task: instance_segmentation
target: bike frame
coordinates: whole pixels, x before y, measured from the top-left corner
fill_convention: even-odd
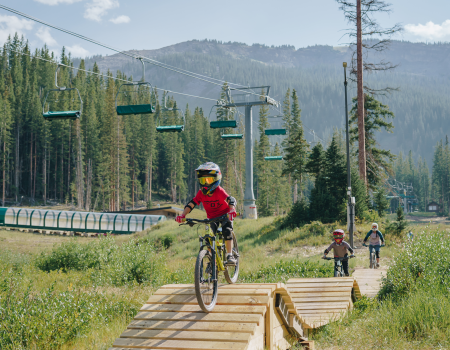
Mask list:
[[[200,246],[200,251],[206,248],[211,252],[213,260],[217,262],[217,267],[219,272],[225,271],[225,267],[223,261],[220,255],[218,248],[223,246],[223,243],[221,242],[216,243],[216,236],[213,232],[209,224],[207,224],[206,227],[207,232],[205,236],[199,236]],[[215,272],[215,265],[213,268],[213,275],[216,279]]]

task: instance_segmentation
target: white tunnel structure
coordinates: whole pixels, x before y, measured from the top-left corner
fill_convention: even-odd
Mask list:
[[[0,208],[0,226],[34,229],[64,231],[98,233],[130,234],[136,232],[143,231],[167,219],[162,215],[142,215],[130,214],[63,211],[34,209],[16,208]]]

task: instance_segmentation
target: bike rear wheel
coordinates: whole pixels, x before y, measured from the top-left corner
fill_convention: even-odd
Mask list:
[[[195,269],[195,291],[198,303],[200,307],[204,312],[208,312],[212,311],[217,301],[218,291],[218,284],[217,277],[213,277],[217,272],[215,266],[215,261],[213,261],[212,254],[207,250],[201,250],[197,258]]]
[[[234,257],[236,260],[236,265],[234,266],[225,266],[225,270],[224,273],[226,280],[229,284],[232,284],[236,283],[239,275],[239,250],[237,240],[234,232],[232,232],[233,244],[233,248],[232,253]]]

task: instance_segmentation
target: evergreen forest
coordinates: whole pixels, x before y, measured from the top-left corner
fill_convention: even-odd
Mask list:
[[[71,204],[79,209],[95,211],[122,211],[145,206],[149,208],[158,200],[184,204],[199,191],[194,170],[201,162],[212,161],[219,163],[223,173],[222,186],[239,201],[238,209],[242,209],[245,184],[245,140],[223,140],[221,133],[243,133],[243,123],[236,109],[217,108],[211,113],[193,102],[182,104],[171,94],[161,89],[144,87],[117,95],[122,84],[134,80],[120,71],[102,73],[96,62],[89,70],[84,60],[74,60],[63,50],[58,58],[45,47],[31,53],[27,42],[16,35],[3,46],[0,58],[0,101],[2,202],[4,206],[28,202],[35,205],[50,202]],[[254,187],[259,215],[265,216],[285,214],[295,205],[287,219],[288,225],[315,220],[330,222],[346,217],[346,179],[345,134],[336,127],[326,139],[307,141],[308,128],[304,128],[303,105],[315,101],[318,107],[335,108],[323,100],[336,95],[325,90],[320,92],[321,100],[304,95],[310,93],[286,86],[280,99],[279,124],[288,130],[288,137],[265,136],[264,130],[273,127],[273,110],[265,105],[255,109],[257,133],[254,155]],[[450,192],[449,185],[450,155],[448,139],[438,140],[435,149],[431,175],[426,161],[412,149],[406,157],[402,151],[396,156],[379,145],[379,132],[398,130],[392,123],[396,116],[384,105],[372,97],[367,99],[368,118],[382,116],[383,122],[369,123],[371,141],[366,151],[374,156],[372,165],[368,165],[370,185],[370,191],[366,191],[357,174],[356,154],[352,152],[352,179],[353,195],[357,198],[356,215],[362,217],[364,213],[381,203],[376,193],[395,195],[388,183],[393,179],[413,185],[419,211],[424,211],[427,203],[432,200],[440,202],[443,212],[448,212]],[[44,120],[42,106],[48,93],[44,109],[75,110],[80,103],[75,90],[67,91],[65,99],[54,96],[56,62],[63,64],[58,71],[58,86],[77,87],[84,103],[81,118],[74,120]],[[116,96],[119,104],[153,103],[156,112],[150,114],[120,116],[115,112]],[[211,129],[208,122],[215,120],[235,119],[239,121],[237,130],[223,130]],[[158,133],[156,126],[185,124],[185,131],[178,133]],[[264,157],[281,155],[284,161],[266,161]],[[228,84],[222,86],[220,98],[224,99]],[[395,199],[391,204],[391,211],[396,208]],[[273,71],[284,68],[272,67]],[[353,138],[352,149],[356,149]]]

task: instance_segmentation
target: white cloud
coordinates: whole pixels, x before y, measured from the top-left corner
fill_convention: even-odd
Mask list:
[[[53,46],[57,45],[57,43],[55,39],[52,36],[48,27],[40,27],[36,34],[36,36],[46,44],[48,45],[46,46]]]
[[[110,19],[111,22],[115,24],[119,24],[126,23],[130,22],[130,17],[129,17],[125,15],[122,15],[115,18]]]
[[[405,25],[405,30],[409,33],[418,37],[428,40],[450,40],[450,20],[445,20],[441,25],[430,22],[426,23],[425,25],[419,24],[418,25],[410,24]]]
[[[78,57],[85,58],[89,54],[88,50],[85,49],[79,45],[76,44],[72,46],[67,46],[66,49],[71,53],[72,57]]]
[[[6,41],[9,35],[13,36],[16,32],[20,35],[23,35],[25,31],[32,29],[34,24],[33,22],[25,19],[21,19],[15,16],[0,15],[0,45],[3,45]]]
[[[92,20],[99,22],[101,21],[103,16],[106,15],[107,11],[114,8],[119,7],[119,3],[118,0],[92,0],[92,2],[88,4],[87,3],[87,8],[84,14],[84,18]]]
[[[35,1],[44,4],[54,6],[52,5],[57,5],[61,3],[70,4],[81,1],[83,0],[33,0]]]

